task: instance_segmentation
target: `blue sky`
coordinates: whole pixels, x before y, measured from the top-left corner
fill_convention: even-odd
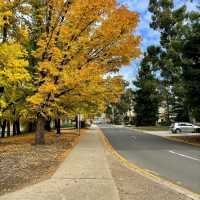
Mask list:
[[[148,46],[153,45],[159,44],[159,33],[153,30],[149,27],[149,24],[151,20],[151,15],[148,11],[148,8],[149,0],[118,0],[120,4],[122,4],[127,5],[129,9],[138,12],[140,15],[140,22],[135,34],[138,35],[142,36],[141,50],[144,52]],[[139,63],[139,59],[138,59],[134,61],[133,61],[130,66],[126,67],[124,67],[120,70],[120,74],[122,74],[126,80],[130,81],[134,80],[137,74],[138,70]],[[182,6],[180,5],[186,4],[189,10],[193,10],[196,6],[196,2],[200,1],[200,0],[196,0],[192,3],[188,0],[175,0],[175,3],[177,7]]]

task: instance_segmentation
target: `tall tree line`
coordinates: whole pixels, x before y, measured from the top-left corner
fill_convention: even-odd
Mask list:
[[[150,0],[149,5],[149,10],[152,14],[152,20],[150,26],[155,30],[160,32],[160,46],[151,46],[147,49],[152,67],[152,72],[156,72],[160,74],[159,81],[157,87],[159,90],[162,98],[159,100],[163,102],[166,110],[166,120],[169,125],[173,121],[192,121],[190,122],[200,121],[200,68],[200,11],[198,5],[195,11],[189,11],[185,5],[177,7],[174,0]]]
[[[124,88],[122,77],[118,76],[112,77],[107,74],[119,71],[123,65],[127,65],[134,59],[140,55],[139,44],[141,38],[132,34],[136,28],[138,23],[138,14],[129,10],[124,6],[119,6],[116,0],[100,0],[96,1],[86,0],[23,0],[10,1],[4,0],[0,2],[0,117],[3,131],[6,125],[13,123],[13,131],[18,130],[18,121],[30,121],[32,127],[36,126],[35,142],[42,145],[45,141],[44,134],[45,125],[48,128],[49,119],[56,120],[56,124],[59,125],[59,120],[62,116],[75,114],[79,113],[86,114],[93,111],[99,112],[104,111],[107,105],[118,101],[123,92]]]

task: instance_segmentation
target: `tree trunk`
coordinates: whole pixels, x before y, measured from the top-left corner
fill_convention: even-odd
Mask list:
[[[45,125],[45,130],[47,131],[51,131],[51,119],[47,119],[49,120],[46,120]]]
[[[170,115],[170,109],[169,100],[169,96],[167,92],[167,97],[166,101],[167,105],[167,125],[170,125],[171,124]]]
[[[57,129],[57,119],[55,119],[54,123],[55,121],[55,129]]]
[[[7,23],[8,18],[9,17],[5,16],[3,18],[4,23],[3,30],[3,42],[4,44],[7,40],[8,32],[8,21]]]
[[[36,131],[36,123],[34,122],[29,122],[28,125],[28,132],[32,132]]]
[[[11,136],[10,135],[10,121],[7,121],[7,137]]]
[[[15,122],[16,129],[17,135],[20,135],[21,134],[20,125],[20,120],[18,118]]]
[[[75,121],[75,126],[77,130],[78,128],[78,116],[76,114]]]
[[[14,137],[17,133],[16,126],[16,121],[14,121],[13,124],[13,135]]]
[[[56,123],[56,129],[57,133],[56,131],[57,134],[61,134],[61,123],[60,118],[58,118],[54,121],[56,121],[55,125]]]
[[[35,139],[35,144],[45,144],[45,136],[44,138],[45,132],[45,120],[46,122],[45,118],[44,118],[40,116],[39,116],[37,120],[36,130]]]
[[[4,138],[5,136],[5,132],[7,120],[3,120],[2,129],[1,137]]]

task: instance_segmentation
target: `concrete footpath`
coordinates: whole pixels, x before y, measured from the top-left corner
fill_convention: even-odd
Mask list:
[[[70,154],[61,165],[53,176],[48,180],[35,185],[29,186],[21,190],[1,196],[0,200],[119,200],[119,195],[117,189],[110,171],[106,157],[106,153],[102,143],[101,143],[98,135],[96,130],[90,130],[86,135],[82,136],[80,143],[74,148]]]

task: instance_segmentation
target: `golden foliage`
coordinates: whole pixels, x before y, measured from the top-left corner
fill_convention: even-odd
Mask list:
[[[1,44],[0,53],[0,78],[1,84],[7,84],[30,80],[30,75],[27,71],[28,64],[32,64],[30,71],[33,70],[31,83],[33,83],[32,92],[27,98],[31,111],[52,116],[58,113],[83,111],[81,112],[97,111],[103,111],[107,104],[117,101],[122,93],[124,88],[122,77],[109,77],[108,75],[114,72],[118,72],[122,66],[127,65],[134,59],[140,55],[139,45],[140,43],[140,37],[133,35],[138,23],[138,14],[129,10],[124,6],[119,6],[115,0],[78,0],[72,1],[56,0],[44,1],[27,0],[23,1],[16,1],[9,3],[6,1],[0,2],[0,27],[5,26],[5,16],[7,16],[8,21],[8,30],[13,29],[8,33],[11,41]],[[11,23],[18,23],[17,30]],[[27,49],[28,53],[20,46],[22,45]],[[26,57],[30,58],[28,62]]]

